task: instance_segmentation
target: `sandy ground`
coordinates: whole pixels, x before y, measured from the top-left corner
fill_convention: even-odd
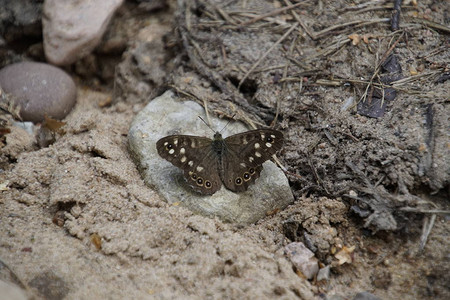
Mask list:
[[[133,95],[107,105],[108,99],[115,99],[116,89],[110,86],[95,88],[90,79],[78,80],[78,104],[65,120],[64,134],[58,134],[55,143],[43,148],[36,147],[35,137],[14,126],[2,149],[2,170],[0,174],[0,279],[24,290],[27,294],[38,299],[309,299],[335,296],[351,300],[357,292],[368,291],[383,299],[450,299],[448,252],[449,220],[438,214],[424,249],[419,251],[422,226],[431,219],[430,214],[394,214],[402,225],[394,230],[379,231],[375,234],[351,208],[353,203],[344,197],[326,197],[322,190],[302,190],[308,183],[290,178],[297,201],[283,211],[276,211],[251,226],[240,226],[197,215],[178,205],[169,205],[144,183],[128,153],[127,134],[133,118],[153,96],[160,94],[163,85],[152,79],[152,72],[146,86],[136,85],[132,78],[120,86],[135,91]],[[315,246],[321,267],[332,266],[328,280],[307,280],[295,270],[284,254],[285,245],[297,239]],[[336,116],[330,107],[323,105],[324,115],[337,117],[338,124],[351,123],[364,138],[385,135],[384,131],[367,134],[374,127],[402,123],[401,116],[413,115],[410,111],[399,113],[405,104],[418,106],[406,97],[393,106],[385,121],[377,123],[371,119]],[[298,159],[299,152],[319,133],[290,125],[288,139],[302,142],[287,144],[284,160],[293,171],[297,168],[310,183],[314,181],[305,162]],[[406,185],[410,193],[421,196],[442,209],[448,208],[448,185],[433,197],[429,186],[419,184],[407,167]],[[164,21],[173,14],[173,8],[158,14],[134,36],[141,42],[152,27],[161,37],[171,30],[170,22]],[[320,87],[304,96],[310,101],[323,94],[326,103],[337,103],[342,91]],[[324,167],[319,176],[329,172],[325,186],[332,189],[348,185],[336,180],[343,172],[339,169],[329,170]],[[326,147],[318,147],[324,166],[337,156],[346,154]],[[437,114],[448,120],[448,102],[438,101],[436,105]],[[350,249],[347,262],[340,264],[336,255],[343,249]],[[411,117],[405,126],[414,129],[422,120]],[[187,83],[182,71],[174,81]],[[128,31],[143,23],[140,15]],[[393,179],[387,175],[390,182],[383,182],[388,190]],[[193,76],[189,82],[194,85],[199,77]],[[334,59],[339,60],[344,55],[342,50]],[[130,56],[124,55],[124,62],[130,61]],[[371,177],[377,172],[368,169]],[[207,91],[210,85],[202,84]],[[339,61],[348,67],[350,63]]]

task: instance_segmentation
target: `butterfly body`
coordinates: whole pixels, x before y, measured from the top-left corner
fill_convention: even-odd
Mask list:
[[[219,132],[216,132],[214,136],[214,138],[211,145],[214,152],[216,152],[220,157],[222,154],[225,150],[225,144],[224,140],[222,136]]]
[[[186,135],[175,135],[164,137],[157,142],[156,146],[159,155],[184,171],[184,176],[188,183],[195,190],[203,194],[211,195],[220,189],[222,183],[230,190],[236,192],[244,192],[260,175],[263,163],[267,160],[281,148],[283,141],[283,136],[281,132],[273,129],[258,129],[230,136],[224,139],[220,133],[216,132],[213,139],[203,137]]]

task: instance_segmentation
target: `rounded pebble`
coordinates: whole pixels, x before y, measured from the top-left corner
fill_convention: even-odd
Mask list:
[[[62,70],[53,66],[44,63],[28,62],[22,62],[10,65],[0,70],[0,86],[5,93],[10,93],[16,101],[14,104],[20,106],[20,115],[24,121],[31,121],[35,123],[42,122],[46,116],[56,119],[62,119],[71,111],[75,104],[77,91],[75,84],[71,77]]]

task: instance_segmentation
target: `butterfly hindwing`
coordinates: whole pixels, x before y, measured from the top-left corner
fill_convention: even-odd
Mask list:
[[[216,153],[210,148],[212,147],[207,147],[198,152],[199,158],[196,163],[194,162],[193,166],[188,168],[184,170],[184,174],[187,181],[192,187],[195,190],[203,194],[209,195],[213,194],[221,188],[221,181],[218,170],[218,162]]]
[[[221,188],[221,182],[218,170],[218,162],[216,152],[215,154],[211,147],[212,140],[208,138],[195,136],[181,135],[174,135],[165,137],[159,140],[156,145],[157,149],[159,155],[184,171],[184,175],[187,182],[193,189],[203,194],[212,194]]]
[[[283,135],[280,131],[269,129],[260,129],[234,135],[223,139],[219,132],[215,134],[214,140],[203,137],[183,135],[175,135],[162,138],[156,144],[159,155],[183,170],[186,181],[195,190],[203,194],[210,195],[221,189],[221,180],[227,188],[235,192],[242,192],[247,190],[249,185],[253,183],[260,175],[263,168],[262,164],[280,149],[283,143]]]
[[[271,158],[277,151],[281,149],[283,142],[283,136],[281,132],[273,129],[259,129],[235,135],[228,137],[224,140],[225,146],[224,152],[222,158],[222,165],[223,169],[221,174],[224,185],[229,189],[236,192],[241,192],[247,190],[248,186],[254,182],[260,175],[262,168],[262,164],[267,160]]]
[[[247,190],[249,185],[255,182],[256,179],[260,177],[260,174],[263,169],[261,165],[252,165],[245,163],[243,159],[237,156],[234,151],[227,151],[225,156],[226,158],[223,163],[224,170],[222,178],[224,185],[230,190],[236,192],[242,192]],[[239,162],[238,166],[235,162]]]

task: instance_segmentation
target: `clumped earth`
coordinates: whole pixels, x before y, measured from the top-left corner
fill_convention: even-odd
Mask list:
[[[39,147],[34,138],[18,127],[10,126],[0,141],[0,267],[2,280],[17,285],[32,295],[49,299],[140,298],[180,298],[187,295],[199,299],[249,298],[256,299],[272,298],[301,299],[321,298],[352,299],[357,292],[367,291],[383,299],[449,299],[450,295],[448,252],[449,242],[448,208],[450,174],[449,109],[449,12],[445,2],[404,1],[398,30],[393,30],[390,21],[393,9],[391,2],[339,1],[306,1],[296,4],[286,1],[180,1],[144,11],[135,2],[127,2],[117,15],[106,36],[119,36],[128,38],[128,47],[121,57],[103,59],[99,53],[93,53],[99,70],[88,72],[81,61],[70,70],[78,83],[78,103],[49,147]],[[276,211],[251,226],[230,224],[197,215],[179,206],[168,204],[144,184],[128,154],[127,133],[133,117],[153,98],[169,88],[188,99],[197,101],[218,116],[237,119],[251,126],[272,126],[285,132],[286,144],[279,156],[297,201],[283,211]],[[307,281],[284,256],[284,246],[293,241],[304,243],[319,259],[321,268],[330,267],[330,276]],[[102,77],[111,66],[118,60],[112,81]],[[10,59],[11,52],[2,52],[4,62]]]

